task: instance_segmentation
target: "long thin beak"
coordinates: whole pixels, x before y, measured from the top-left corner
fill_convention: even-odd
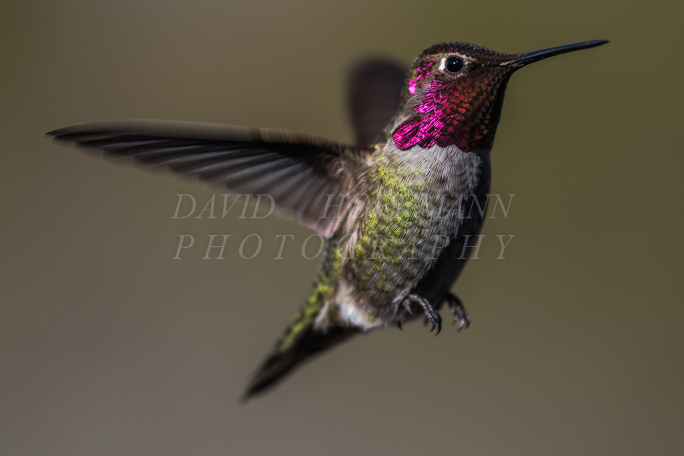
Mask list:
[[[583,42],[565,45],[524,53],[513,60],[500,64],[500,66],[507,66],[512,65],[521,67],[529,64],[549,57],[574,51],[599,46],[610,42],[606,40],[593,40]]]

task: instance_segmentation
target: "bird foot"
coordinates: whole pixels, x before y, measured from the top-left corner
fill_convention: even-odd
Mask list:
[[[406,303],[403,299],[398,305],[396,313],[397,315],[397,325],[400,330],[403,330],[402,324],[407,320],[407,314],[413,315],[413,313],[409,304]]]
[[[451,293],[446,293],[445,299],[451,311],[454,316],[454,325],[456,321],[460,321],[458,332],[459,331],[464,328],[468,328],[470,324],[470,319],[466,311],[462,302],[458,297]]]
[[[421,306],[426,316],[426,318],[432,325],[430,332],[437,328],[436,336],[441,332],[441,318],[439,314],[426,299],[412,293],[404,298],[399,305],[397,320],[397,326],[402,330],[402,322],[406,321],[406,314],[412,314],[411,307],[411,303],[416,303]]]

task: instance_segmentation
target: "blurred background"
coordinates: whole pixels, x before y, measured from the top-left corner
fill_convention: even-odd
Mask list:
[[[682,87],[683,3],[675,1],[422,1],[117,1],[4,1],[0,9],[0,149],[2,193],[0,332],[0,454],[7,455],[265,455],[467,454],[472,455],[675,455],[684,452],[682,257]],[[286,128],[351,142],[344,96],[347,69],[360,58],[380,54],[408,64],[426,47],[449,39],[477,43],[503,52],[521,52],[592,39],[610,39],[610,45],[556,57],[522,70],[511,80],[493,154],[493,193],[515,194],[509,214],[487,220],[479,261],[471,261],[455,287],[473,319],[471,328],[459,333],[449,325],[435,338],[420,324],[383,330],[355,339],[304,366],[271,393],[243,405],[238,400],[248,380],[309,292],[319,261],[302,258],[299,248],[310,231],[288,221],[239,219],[236,211],[221,219],[172,219],[179,193],[192,194],[202,207],[218,188],[110,163],[50,144],[44,132],[77,122],[106,119],[155,118]],[[202,260],[208,234],[231,234],[223,260]],[[250,261],[238,257],[239,241],[252,232],[264,237],[262,253]],[[174,261],[179,234],[195,235],[197,245]],[[276,234],[295,235],[277,262]],[[497,235],[515,235],[500,261]]]

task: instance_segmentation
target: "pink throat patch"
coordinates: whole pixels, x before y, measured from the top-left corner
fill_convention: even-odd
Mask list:
[[[413,95],[427,83],[427,88],[420,103],[414,109],[416,115],[405,121],[394,130],[392,137],[398,147],[403,150],[416,146],[426,148],[436,145],[443,147],[451,145],[455,145],[466,152],[485,144],[493,138],[500,114],[504,86],[508,76],[507,72],[499,70],[495,67],[481,66],[471,73],[457,79],[428,79],[433,70],[434,60],[419,64],[408,84],[409,94]]]

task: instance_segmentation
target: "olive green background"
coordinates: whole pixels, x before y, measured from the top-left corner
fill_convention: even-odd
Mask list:
[[[0,149],[2,193],[0,332],[0,453],[4,455],[406,455],[426,454],[507,455],[676,455],[684,453],[682,257],[682,96],[684,7],[678,1],[580,1],[553,3],[538,1],[296,1],[82,1],[2,2],[0,9]],[[472,328],[459,333],[450,324],[435,338],[420,324],[382,330],[357,338],[306,365],[269,394],[243,405],[238,400],[248,379],[308,293],[318,261],[303,259],[299,249],[309,230],[276,218],[171,219],[179,192],[193,194],[202,206],[216,189],[188,180],[116,165],[50,144],[44,132],[80,121],[127,118],[158,118],[288,128],[350,142],[344,96],[345,72],[359,57],[381,54],[409,63],[423,48],[448,39],[475,42],[500,51],[520,52],[591,39],[610,39],[610,45],[552,58],[518,72],[510,83],[493,155],[493,193],[515,194],[509,215],[488,219],[480,259],[470,263],[455,287],[473,318]],[[231,234],[224,260],[202,260],[208,234]],[[239,241],[252,232],[264,237],[263,251],[252,261],[238,257]],[[193,234],[198,243],[174,261],[179,234]],[[296,235],[277,261],[276,234]],[[501,261],[496,235],[515,235]]]

